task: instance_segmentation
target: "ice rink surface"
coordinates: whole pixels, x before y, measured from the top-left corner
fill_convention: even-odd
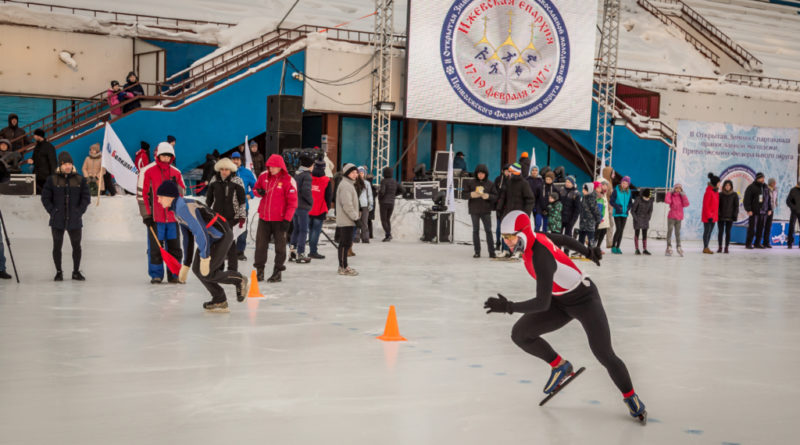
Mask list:
[[[351,264],[362,274],[355,278],[337,276],[332,246],[320,248],[329,258],[306,265],[289,264],[281,284],[260,283],[266,299],[237,303],[230,288],[231,314],[205,314],[200,305],[208,296],[193,276],[187,285],[148,284],[144,243],[84,242],[84,282],[53,283],[49,241],[18,239],[12,244],[24,283],[0,282],[0,444],[182,444],[317,444],[722,444],[795,443],[800,356],[800,251],[747,251],[737,246],[730,255],[702,256],[696,243],[688,243],[686,258],[663,257],[663,242],[651,242],[652,257],[634,257],[630,239],[625,241],[623,257],[608,255],[601,268],[579,261],[599,287],[610,322],[616,353],[625,361],[651,418],[644,428],[631,419],[607,373],[591,355],[581,326],[575,322],[546,337],[561,355],[588,370],[545,406],[538,406],[550,367],[517,348],[510,340],[510,328],[519,315],[484,314],[483,301],[499,291],[515,301],[531,298],[535,284],[520,264],[472,258],[471,246],[407,243],[356,245]],[[389,305],[396,305],[400,329],[408,343],[385,343],[374,338],[382,332]],[[68,246],[65,242],[64,271],[72,269]]]

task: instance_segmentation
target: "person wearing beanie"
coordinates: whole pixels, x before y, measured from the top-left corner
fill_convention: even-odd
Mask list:
[[[649,223],[652,216],[654,203],[652,197],[651,189],[643,189],[634,201],[631,207],[631,214],[633,219],[635,251],[635,255],[652,255],[647,249],[647,232],[649,228]],[[643,251],[639,251],[639,240],[641,236]]]
[[[86,280],[80,271],[81,256],[82,218],[89,205],[91,197],[86,179],[79,175],[74,167],[72,158],[68,152],[62,151],[58,157],[58,165],[53,174],[48,177],[41,192],[41,201],[45,209],[50,216],[49,224],[53,240],[53,259],[56,270],[54,281],[63,281],[62,264],[62,248],[65,231],[69,235],[72,251],[73,266],[72,279],[79,281]]]
[[[668,219],[666,256],[672,256],[672,233],[675,233],[676,246],[678,254],[683,258],[683,251],[681,245],[681,240],[680,233],[682,222],[684,218],[684,209],[690,205],[688,198],[684,192],[681,184],[675,183],[672,190],[667,192],[665,196],[665,203],[669,206]]]
[[[585,245],[591,249],[594,245],[594,238],[597,227],[601,220],[601,213],[598,207],[594,184],[591,182],[583,184],[582,191],[582,198],[580,202],[580,207],[579,238],[578,240],[580,244]],[[574,255],[577,259],[578,254]]]
[[[242,158],[238,152],[231,153],[231,160],[237,168],[236,174],[243,184],[246,198],[245,201],[245,222],[243,230],[236,240],[237,259],[240,261],[246,261],[245,251],[248,231],[247,223],[249,215],[249,200],[254,197],[253,188],[256,182],[256,178],[250,169],[242,167]]]
[[[561,202],[559,193],[554,191],[548,197],[549,202],[547,207],[548,217],[548,230],[552,233],[560,234],[562,231],[562,214],[563,206]]]
[[[495,211],[496,219],[495,246],[495,251],[499,251],[502,247],[503,250],[507,249],[502,241],[500,230],[500,223],[502,219],[502,209],[499,207],[500,201],[499,197],[504,193],[511,175],[510,168],[511,164],[506,164],[502,166],[502,171],[494,181],[495,190],[498,198],[495,201],[493,206]]]
[[[788,234],[787,245],[788,249],[792,249],[794,242],[795,226],[800,220],[800,178],[798,178],[797,184],[791,189],[787,196],[786,203],[790,211],[790,216]]]
[[[124,91],[117,80],[111,81],[110,88],[107,92],[107,97],[106,99],[110,109],[110,113],[113,119],[122,115],[123,113],[123,109],[120,104],[134,97],[133,93],[128,91]]]
[[[167,135],[166,142],[173,146],[173,149],[175,146],[177,141],[174,135]]]
[[[459,151],[460,152],[457,152],[453,161],[453,168],[454,170],[458,169],[462,171],[462,172],[466,172],[467,170],[467,165],[465,160],[465,156],[463,152]]]
[[[163,208],[165,212],[174,215],[176,223],[180,228],[184,251],[194,260],[182,266],[179,275],[181,282],[185,283],[190,269],[209,292],[212,299],[202,305],[206,311],[216,313],[230,313],[225,292],[221,284],[234,285],[238,302],[244,301],[248,288],[248,280],[244,275],[234,270],[225,271],[223,266],[226,258],[230,261],[230,252],[235,251],[232,225],[238,223],[235,219],[231,221],[194,198],[183,198],[183,192],[174,181],[163,181],[156,190],[156,205]],[[220,171],[229,170],[234,165],[222,162]]]
[[[544,174],[544,182],[542,186],[542,195],[535,197],[537,201],[542,203],[540,212],[541,220],[541,226],[540,230],[543,232],[549,232],[549,218],[550,214],[548,209],[549,203],[549,197],[557,190],[554,184],[555,178],[555,174],[551,169]]]
[[[19,126],[19,119],[18,114],[10,113],[7,118],[8,126],[0,130],[0,139],[7,139],[10,143],[10,151],[17,151],[21,149],[32,142],[26,134]]]
[[[610,199],[610,203],[613,209],[614,224],[615,228],[612,246],[612,254],[621,254],[622,252],[620,248],[624,231],[631,205],[633,200],[630,188],[630,178],[626,175],[617,187],[615,187]]]
[[[243,230],[245,225],[247,216],[246,205],[247,198],[244,183],[237,173],[239,168],[230,158],[222,158],[216,163],[214,168],[216,173],[208,184],[206,196],[206,205],[214,212],[225,218],[231,228],[238,226]],[[235,239],[227,254],[227,271],[238,271],[238,253]],[[224,266],[224,259],[222,265]]]
[[[360,223],[356,227],[354,234],[354,243],[369,243],[370,235],[371,231],[370,226],[370,214],[374,208],[374,192],[370,179],[367,175],[367,170],[365,166],[358,166],[358,177],[355,184],[357,192],[359,193],[359,199],[361,215]]]
[[[311,188],[313,205],[309,213],[310,224],[309,233],[309,258],[316,259],[323,259],[326,257],[320,254],[318,248],[319,239],[322,232],[323,223],[327,217],[329,209],[332,207],[333,195],[333,181],[326,174],[326,164],[324,160],[317,160],[314,164],[311,174],[312,178]]]
[[[41,128],[34,130],[34,139],[36,143],[33,150],[31,157],[26,163],[33,164],[33,172],[35,176],[37,194],[41,194],[41,191],[46,181],[51,175],[55,174],[58,166],[55,149],[51,143],[47,141],[43,130]]]
[[[518,161],[519,166],[520,164],[521,175],[523,178],[527,178],[529,176],[531,168],[531,160],[527,152],[523,152]]]
[[[263,154],[259,150],[258,143],[254,140],[249,141],[249,149],[251,153],[251,159],[253,163],[253,172],[258,178],[265,169],[265,159]]]
[[[89,185],[91,195],[100,195],[104,190],[104,178],[106,171],[102,164],[100,145],[98,142],[90,146],[90,152],[84,160],[82,167],[83,176],[87,181]]]
[[[774,212],[777,208],[778,192],[776,185],[776,178],[770,178],[767,182],[766,190],[769,198],[769,209],[765,221],[762,241],[761,245],[765,248],[772,248],[771,243],[771,234],[773,222]]]
[[[144,141],[140,141],[140,148],[137,152],[135,156],[135,164],[138,170],[140,171],[150,163],[150,145]]]
[[[534,231],[543,231],[544,218],[547,202],[544,197],[544,179],[539,174],[539,170],[538,166],[534,165],[530,167],[530,174],[526,179],[533,194],[535,201],[535,205],[533,209],[534,225]]]
[[[520,176],[521,174],[521,167],[519,163],[515,163],[508,167],[511,174],[511,175],[516,176]]]
[[[358,177],[358,171],[355,165],[348,163],[342,167],[342,178],[336,191],[336,223],[339,234],[338,259],[339,265],[338,274],[345,276],[355,276],[359,273],[349,267],[348,260],[349,253],[353,243],[353,239],[354,229],[361,217],[360,208],[359,195],[356,190],[355,184]]]
[[[296,184],[298,196],[298,205],[293,218],[292,230],[290,242],[290,260],[295,261],[299,264],[304,264],[309,263],[311,259],[304,254],[309,232],[309,215],[314,203],[313,200],[313,178],[311,172],[314,162],[312,158],[304,154],[299,157],[299,166],[295,174],[294,179]]]
[[[298,194],[294,179],[289,173],[282,156],[273,153],[266,163],[266,170],[259,176],[254,189],[255,195],[261,198],[258,211],[259,219],[256,237],[256,246],[254,260],[254,265],[259,281],[264,280],[264,270],[268,254],[268,247],[270,240],[275,244],[275,256],[272,274],[267,281],[271,283],[281,282],[282,278],[281,272],[285,270],[287,235],[291,223],[298,205]]]
[[[468,196],[468,212],[471,218],[472,224],[472,237],[474,252],[473,258],[480,258],[481,251],[480,230],[480,225],[482,222],[484,228],[488,253],[490,258],[496,257],[492,236],[491,223],[491,212],[494,206],[494,202],[497,198],[497,193],[494,187],[494,183],[488,179],[488,167],[484,164],[479,164],[475,170],[473,179],[465,183],[465,191]]]
[[[734,222],[738,219],[739,211],[739,197],[734,188],[731,180],[724,181],[722,190],[719,194],[718,221],[718,248],[717,253],[723,253],[723,238],[725,239],[724,248],[724,254],[729,253],[729,247],[731,235],[731,230]]]
[[[124,92],[131,93],[135,97],[144,96],[144,92],[143,88],[139,82],[138,77],[135,72],[132,71],[128,73],[126,78],[126,82],[123,88]],[[128,103],[123,106],[123,113],[127,113],[133,110],[141,107],[140,100],[135,100]]]
[[[183,258],[183,264],[188,267],[192,260],[192,251],[182,252],[178,226],[173,212],[163,206],[158,205],[157,198],[157,190],[164,182],[174,182],[182,196],[185,192],[185,185],[180,171],[173,165],[174,155],[174,148],[168,142],[162,142],[157,145],[154,161],[139,171],[137,187],[137,201],[143,222],[147,228],[148,252],[148,274],[151,279],[151,284],[161,284],[164,278],[164,267],[158,243],[166,249],[168,253],[177,259]],[[180,277],[167,270],[167,281],[173,284],[182,282]],[[153,239],[153,231],[157,239]]]
[[[718,186],[721,179],[712,173],[708,173],[709,181],[703,199],[701,219],[704,228],[703,239],[704,248],[703,251],[704,254],[713,254],[709,247],[709,245],[713,229],[718,220],[719,212],[719,197]]]
[[[522,211],[531,215],[535,202],[535,198],[526,180],[521,175],[521,167],[519,163],[514,163],[509,168],[510,176],[504,190],[502,190],[498,199],[498,206],[503,216],[515,210]]]
[[[382,242],[390,242],[392,239],[391,218],[397,196],[404,194],[404,188],[394,178],[394,170],[390,167],[385,167],[382,172],[383,177],[377,195],[379,206],[379,212],[381,223],[385,235]]]
[[[764,173],[758,172],[755,179],[746,189],[743,200],[743,206],[748,216],[748,225],[746,241],[746,249],[760,248],[764,248],[761,244],[768,216],[772,210],[770,201],[770,193],[765,181]]]

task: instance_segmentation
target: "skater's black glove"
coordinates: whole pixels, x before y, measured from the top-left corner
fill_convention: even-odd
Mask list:
[[[149,226],[147,227],[154,226],[154,220],[152,216],[147,216],[143,218],[143,221],[144,225]]]
[[[283,222],[282,220],[281,228],[284,232],[288,232],[290,227],[290,221],[286,220],[284,220]]]
[[[600,261],[602,258],[602,252],[599,246],[595,246],[597,247],[590,248],[589,251],[588,259],[589,259],[594,262],[597,266],[600,266]]]
[[[492,297],[488,298],[484,304],[484,309],[488,309],[486,313],[498,312],[513,313],[511,309],[511,303],[503,295],[498,293],[498,298]]]

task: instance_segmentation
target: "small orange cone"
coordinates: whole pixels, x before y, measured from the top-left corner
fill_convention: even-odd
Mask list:
[[[257,275],[256,271],[254,269],[251,274],[250,282],[250,286],[247,298],[265,298],[264,294],[261,294],[258,286]]]
[[[390,306],[388,315],[385,327],[384,334],[376,338],[385,341],[407,341],[406,338],[402,337],[399,332],[398,322],[396,317],[395,306]]]

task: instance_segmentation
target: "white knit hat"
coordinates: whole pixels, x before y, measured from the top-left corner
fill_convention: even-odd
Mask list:
[[[174,157],[175,157],[174,149],[171,144],[170,144],[166,142],[162,142],[158,144],[156,152],[156,157],[160,156],[161,155],[170,155]]]

